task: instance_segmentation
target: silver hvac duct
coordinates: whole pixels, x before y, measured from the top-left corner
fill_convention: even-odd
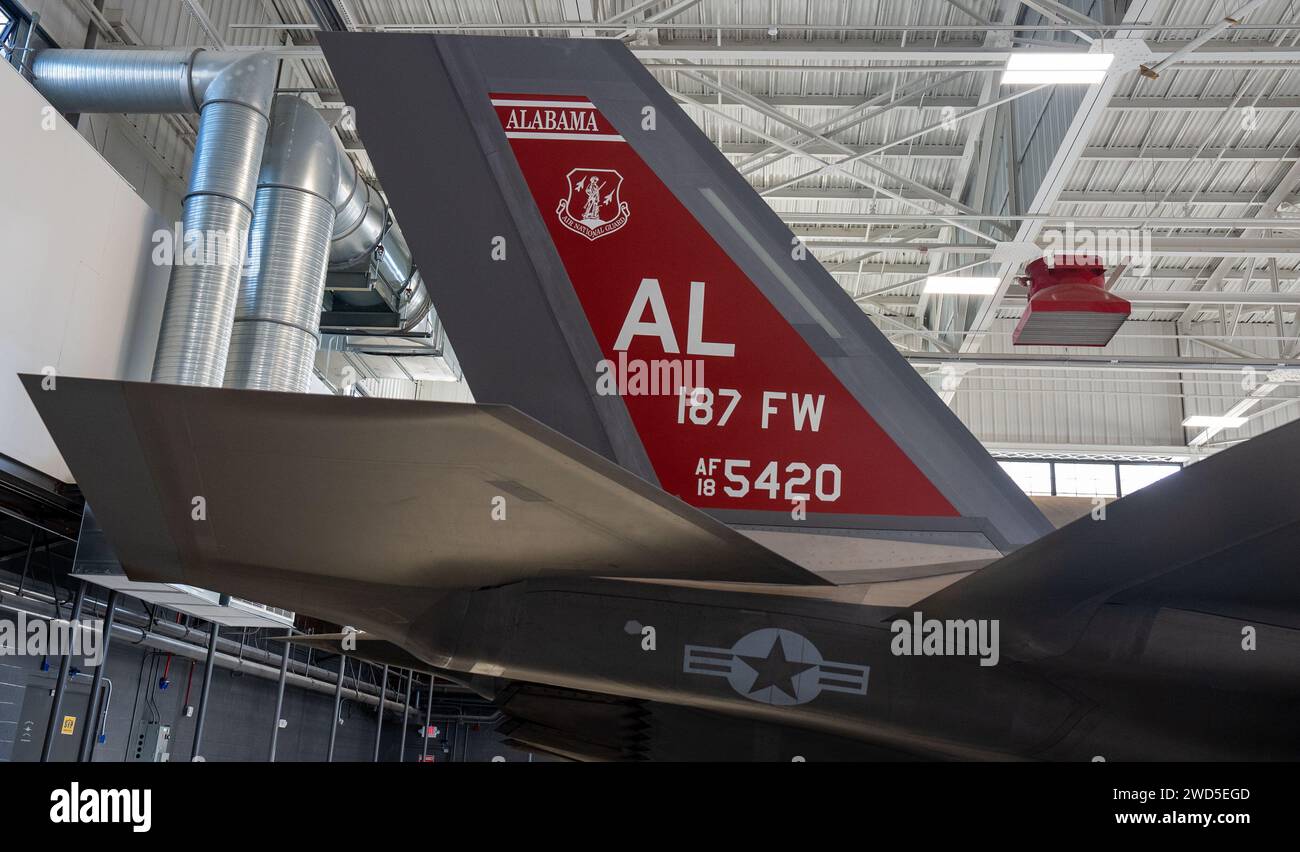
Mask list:
[[[410,331],[430,313],[431,301],[400,228],[392,219],[383,198],[354,168],[341,142],[336,140],[340,167],[339,178],[334,197],[337,215],[330,253],[330,268],[334,271],[367,269],[373,261],[381,289],[374,294],[366,293],[338,292],[334,298],[358,306],[371,306],[380,301],[399,314],[401,331]]]
[[[411,328],[428,314],[430,303],[407,246],[379,194],[361,178],[331,128],[314,108],[294,96],[276,97],[256,197],[248,266],[241,285],[225,379],[226,387],[295,392],[307,391],[320,334],[320,312],[328,268],[375,269],[381,299],[401,316],[403,328]]]
[[[193,50],[51,50],[39,51],[32,67],[37,87],[56,108],[64,112],[200,113],[200,125],[183,217],[183,234],[227,250],[198,264],[173,265],[153,372],[155,382],[295,391],[306,391],[319,333],[319,315],[326,269],[372,272],[377,285],[373,293],[338,293],[338,298],[356,305],[385,305],[399,315],[401,331],[413,330],[431,311],[431,301],[401,233],[379,193],[360,177],[337,138],[316,111],[296,98],[273,99],[276,59],[265,54],[230,54]],[[248,272],[243,274],[247,246]]]
[[[337,186],[340,163],[333,133],[315,109],[296,97],[280,96],[275,99],[267,145],[258,181],[247,271],[241,283],[225,378],[226,387],[302,392],[307,390],[319,338],[320,314],[335,218],[334,194]]]
[[[276,77],[277,59],[267,54],[226,54],[195,50],[50,50],[39,51],[32,66],[36,86],[55,108],[65,112],[200,113],[199,129],[187,192],[183,202],[183,232],[187,239],[202,239],[204,247],[225,247],[195,264],[176,262],[172,268],[153,370],[153,381],[176,384],[220,386],[224,376],[244,254]],[[176,246],[176,258],[183,258],[182,246]]]

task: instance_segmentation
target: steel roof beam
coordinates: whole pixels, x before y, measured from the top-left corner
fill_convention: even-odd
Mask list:
[[[1187,281],[1195,283],[1207,277],[1207,268],[1185,270],[1177,269],[1153,269],[1145,273],[1122,276],[1119,282],[1166,281]],[[874,275],[900,275],[912,277],[925,275],[930,265],[923,263],[907,263],[889,262],[869,265],[867,272]],[[1145,291],[1130,289],[1118,292],[1132,301],[1144,301],[1139,293],[1151,294],[1158,300],[1166,299],[1165,293],[1176,292],[1183,297],[1198,293],[1205,296],[1204,291]],[[1289,281],[1300,278],[1300,269],[1278,268],[1280,280]],[[1252,275],[1251,282],[1269,283],[1268,270],[1258,267]],[[856,271],[838,268],[846,264],[831,264],[827,269],[833,274],[847,274],[858,275]],[[1240,280],[1245,273],[1235,269],[1225,276],[1225,280]],[[1217,298],[1230,299],[1237,295],[1244,295],[1230,290],[1227,294],[1219,294]],[[1008,299],[1020,294],[1017,287],[1008,288]],[[903,244],[895,244],[896,251],[908,248]],[[1244,294],[1252,297],[1256,294]]]
[[[1050,224],[1101,225],[1114,226],[1192,229],[1221,229],[1239,227],[1269,227],[1281,230],[1300,230],[1300,217],[1259,219],[1247,217],[1121,216],[1062,215],[1042,216],[1023,214],[988,214],[951,214],[947,217],[969,222],[984,221],[998,221],[1007,222],[1041,219]],[[935,215],[922,214],[779,211],[785,221],[809,224],[835,224],[848,225],[933,223],[939,221]]]
[[[1247,367],[1259,370],[1300,370],[1300,361],[1262,358],[1253,359],[1237,358],[1168,358],[1156,356],[1082,355],[1069,354],[1053,355],[1021,354],[978,354],[910,353],[905,356],[912,364],[970,365],[969,368],[1110,370],[1153,372],[1220,372],[1237,373]]]
[[[771,107],[784,108],[855,109],[874,102],[887,104],[892,108],[907,108],[918,109],[951,107],[955,109],[965,109],[977,105],[978,97],[962,95],[929,95],[911,99],[905,102],[890,101],[895,92],[876,92],[858,96],[842,96],[779,94],[755,94],[754,97]],[[744,105],[744,101],[728,95],[710,99],[713,105],[735,106]],[[683,67],[678,65],[645,66],[653,71],[675,71]],[[693,65],[691,69],[718,71],[717,67],[702,68]],[[977,69],[953,73],[969,73]]]
[[[875,156],[899,158],[957,159],[962,156],[963,146],[945,145],[916,145],[885,151]],[[843,152],[840,147],[821,142],[816,142],[798,146],[800,150],[827,160],[844,157],[871,150],[884,143],[872,143],[868,145],[855,144],[844,146],[850,149],[849,153]],[[739,142],[722,142],[717,145],[724,154],[743,156],[753,156],[757,154],[763,154],[772,147],[761,143]],[[754,171],[771,165],[779,160],[772,159],[748,170]]]
[[[953,123],[968,120],[1004,104],[1034,93],[1044,87],[1036,86],[1024,89],[983,104],[949,120],[925,127],[902,136],[895,140],[857,154],[852,154],[840,164],[859,162],[870,165],[869,157],[875,156],[888,149],[928,134],[936,130],[949,128]],[[765,196],[770,195],[781,188],[802,180],[823,174],[833,164],[827,164],[820,168],[791,178],[774,188],[762,190],[760,194]],[[943,202],[968,213],[977,212],[972,208],[950,198],[944,198]],[[976,236],[981,239],[989,239],[986,235],[976,232]]]
[[[1121,29],[1115,34],[1119,37],[1106,43],[1107,51],[1115,54],[1115,63],[1100,83],[1087,86],[1061,139],[1053,151],[1043,153],[1051,158],[1042,178],[1022,212],[1048,212],[1060,196],[1082,153],[1089,143],[1094,127],[1104,118],[1106,106],[1125,74],[1149,57],[1146,43],[1132,38],[1134,33]],[[1020,261],[1008,260],[1000,262],[998,290],[989,298],[974,300],[958,331],[963,333],[959,348],[963,354],[975,353],[983,343],[981,335],[964,333],[986,331],[997,316],[998,308],[1020,269]],[[1043,226],[1043,221],[1030,219],[1019,223],[1015,242],[1034,246]],[[1154,0],[1135,0],[1125,12],[1124,23],[1145,20],[1154,9]],[[957,375],[954,383],[939,393],[949,405],[961,376]]]
[[[1056,202],[1074,204],[1141,205],[1149,207],[1164,204],[1220,206],[1230,205],[1263,206],[1267,200],[1257,192],[1241,191],[1179,191],[1168,193],[1156,193],[1140,191],[1102,191],[1096,190],[1070,191],[1060,192]],[[1285,200],[1293,202],[1300,201],[1300,194],[1291,194]]]
[[[966,72],[953,72],[937,78],[933,77],[914,82],[911,86],[897,87],[890,92],[873,96],[845,114],[820,123],[811,129],[824,136],[844,131],[885,115],[895,109],[925,102],[928,92],[935,87],[952,81],[962,76]],[[737,166],[743,175],[762,167],[766,167],[788,156],[779,146],[770,146],[767,150],[748,158]],[[796,137],[792,139],[796,147],[802,147],[815,141],[814,137],[796,131]]]
[[[1140,146],[1108,147],[1093,146],[1085,149],[1080,158],[1084,160],[1137,160],[1155,162],[1198,160],[1244,161],[1257,162],[1285,162],[1300,159],[1300,146],[1293,145],[1285,148],[1210,148],[1200,149],[1187,147],[1159,148]]]
[[[1112,99],[1107,108],[1111,110],[1124,111],[1218,111],[1232,107],[1235,99],[1231,97],[1128,97]],[[1257,111],[1291,111],[1300,110],[1300,97],[1273,96],[1275,97],[1262,97],[1250,105]]]
[[[1267,200],[1257,192],[1239,191],[1174,192],[1167,195],[1141,191],[1067,190],[1059,193],[1057,204],[1137,205],[1149,207],[1160,204],[1201,205],[1215,206],[1226,205],[1261,206]],[[864,200],[879,200],[879,194],[852,187],[799,187],[765,188],[759,184],[758,189],[763,196],[771,200],[814,199],[839,200],[851,199]],[[1284,200],[1300,204],[1300,193],[1294,193]]]
[[[1250,258],[1255,257],[1300,258],[1300,240],[1293,238],[1273,239],[1269,238],[1209,237],[1200,236],[1186,237],[1155,236],[1150,238],[1150,254],[1155,256],[1176,257]],[[840,236],[824,237],[814,229],[795,227],[794,231],[813,249],[885,248],[894,244],[869,242],[865,240]],[[995,246],[952,243],[917,245],[915,249],[935,253],[959,255],[994,255]],[[1033,244],[1041,248],[1051,248],[1050,242],[1036,239]],[[1103,262],[1116,262],[1103,257]]]
[[[930,198],[936,193],[944,194],[945,188],[924,187],[924,191],[914,186],[896,186],[891,189],[891,194],[886,195],[877,190],[864,189],[855,187],[783,187],[779,189],[765,186],[759,181],[754,188],[768,200],[838,200],[851,199],[871,201],[883,201],[900,196],[907,200]],[[922,211],[928,214],[932,211]]]
[[[861,61],[929,62],[934,61],[1003,62],[1011,55],[1011,49],[986,48],[980,41],[952,42],[941,45],[912,44],[907,46],[865,41],[858,43],[831,40],[752,42],[693,42],[674,40],[669,45],[633,47],[632,52],[644,60],[695,60],[762,61],[781,60],[795,62],[818,61]],[[1200,61],[1226,62],[1248,60],[1252,62],[1300,62],[1300,47],[1274,44],[1264,39],[1242,39],[1235,41],[1216,41],[1197,48],[1186,56]],[[1148,41],[1152,59],[1159,60],[1182,52],[1190,42],[1181,40]],[[1167,29],[1176,30],[1178,25],[1170,24]],[[1129,30],[1128,36],[1138,35]]]
[[[665,91],[677,99],[690,104],[722,120],[736,125],[776,145],[815,162],[877,192],[919,209],[925,209],[921,204],[910,200],[901,193],[873,182],[854,173],[845,167],[849,160],[839,163],[828,163],[796,148],[785,141],[718,111],[688,96],[665,86]],[[950,204],[950,201],[928,187],[894,172],[880,164],[863,159],[856,159],[851,162],[859,162],[890,177],[898,183],[908,187],[932,200]],[[958,226],[968,230],[966,226]]]
[[[1300,161],[1294,163],[1265,200],[1258,214],[1260,218],[1268,218],[1274,216],[1282,202],[1290,196],[1293,189],[1300,180]],[[1222,286],[1222,281],[1228,270],[1236,264],[1234,258],[1242,255],[1225,253],[1204,287],[1206,291],[1218,289]],[[1184,322],[1191,322],[1199,312],[1198,306],[1194,302],[1184,312],[1179,319]],[[1252,229],[1246,228],[1241,231],[1242,237],[1250,233]],[[1251,242],[1240,238],[1234,242]]]
[[[834,171],[855,182],[874,188],[911,206],[921,209],[926,208],[886,188],[859,176],[846,166],[856,162],[884,174],[897,183],[915,190],[935,201],[968,213],[976,211],[886,167],[863,154],[856,154],[839,163],[828,162],[812,156],[789,142],[752,128],[671,89],[667,89],[671,94],[721,118],[748,129],[782,149],[811,160],[820,165],[812,174]],[[847,148],[794,119],[770,108],[757,107],[771,119],[811,139],[837,147],[846,152]],[[721,81],[684,69],[683,73],[690,78],[723,92],[745,99],[753,97],[747,93]],[[947,223],[982,240],[991,239],[977,229],[952,220],[942,219]],[[913,135],[922,135],[933,128],[926,128]],[[976,108],[962,118],[973,114],[982,108]],[[888,143],[885,148],[897,143]]]

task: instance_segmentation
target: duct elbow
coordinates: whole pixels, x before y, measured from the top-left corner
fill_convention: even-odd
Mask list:
[[[277,57],[267,53],[232,54],[203,51],[195,54],[190,64],[189,79],[194,101],[201,108],[213,103],[236,103],[250,108],[264,116],[270,117],[278,66]]]
[[[279,96],[273,102],[270,126],[258,181],[258,186],[279,186],[308,192],[331,204],[340,165],[332,131],[316,109],[297,97]]]
[[[400,311],[401,325],[401,331],[408,332],[415,330],[432,312],[432,303],[430,295],[419,271],[415,270],[410,278]]]
[[[384,236],[387,220],[387,208],[378,192],[369,185],[356,170],[341,143],[335,138],[338,167],[337,180],[331,198],[336,211],[336,221],[331,241],[330,264],[333,269],[347,269],[367,261]]]
[[[37,52],[31,66],[35,85],[57,110],[67,112],[154,114],[196,113],[209,103],[226,102],[244,105],[265,116],[269,115],[278,65],[277,57],[264,53],[224,53],[197,48],[180,50],[45,49]]]
[[[354,269],[374,263],[378,283],[384,288],[379,297],[399,314],[401,330],[408,331],[419,325],[431,312],[430,296],[415,266],[407,243],[397,223],[390,221],[388,208],[383,198],[356,170],[341,143],[336,137],[338,172],[333,198],[336,216],[330,249],[330,268],[334,270]],[[340,295],[344,302],[353,301],[350,295]]]

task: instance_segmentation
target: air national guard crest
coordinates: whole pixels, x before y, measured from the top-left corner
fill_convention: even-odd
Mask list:
[[[617,171],[606,169],[577,168],[570,171],[567,176],[569,190],[567,196],[558,203],[557,212],[562,225],[592,241],[617,231],[626,224],[630,214],[629,205],[620,198],[620,190],[623,178]]]

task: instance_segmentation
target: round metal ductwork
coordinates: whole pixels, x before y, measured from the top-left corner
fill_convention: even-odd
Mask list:
[[[307,390],[319,338],[320,312],[336,210],[329,197],[336,187],[339,165],[332,132],[314,108],[297,98],[282,96],[275,100],[270,131],[258,183],[247,270],[242,280],[225,378],[226,387],[300,392]]]
[[[36,86],[57,109],[78,112],[174,113],[199,112],[200,120],[187,193],[183,201],[182,226],[186,240],[201,239],[203,245],[245,246],[279,60],[268,54],[216,53],[200,50],[165,51],[47,50],[37,53],[32,68]],[[153,380],[165,383],[220,386],[224,376],[243,259],[242,252],[223,251],[192,264],[182,261],[172,267],[153,370]]]

